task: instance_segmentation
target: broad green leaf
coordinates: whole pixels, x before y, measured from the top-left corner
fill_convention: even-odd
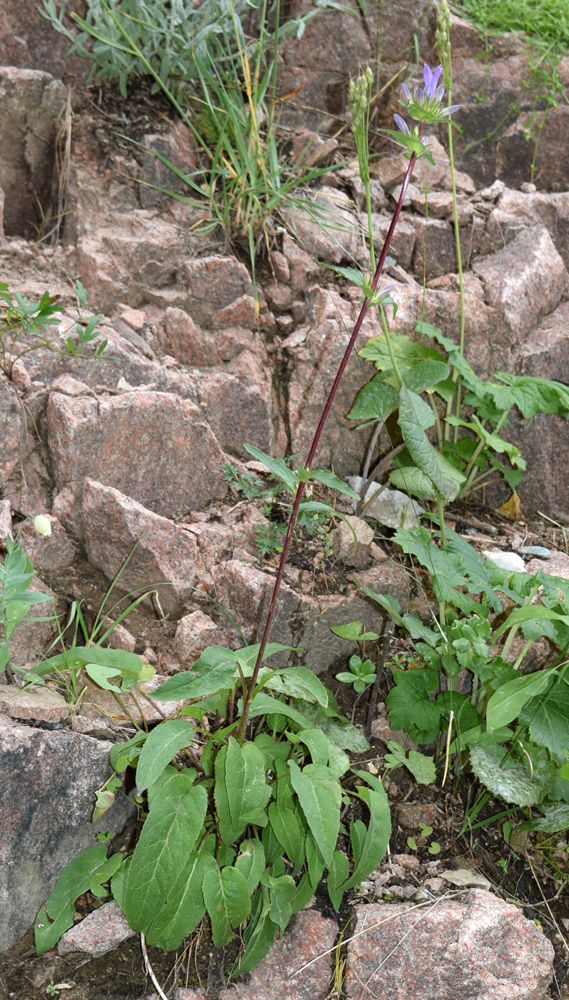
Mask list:
[[[470,596],[471,593],[486,592],[486,582],[472,579],[467,565],[462,554],[455,553],[449,544],[446,550],[442,550],[433,542],[429,531],[421,526],[414,529],[398,528],[394,535],[394,541],[399,544],[405,553],[415,555],[431,575],[433,590],[438,601],[460,609],[466,613],[481,613],[481,605]],[[499,601],[494,593],[492,597],[494,602]],[[463,593],[462,588],[467,589],[470,593]]]
[[[266,688],[278,691],[291,697],[317,703],[324,707],[328,706],[329,693],[327,689],[313,672],[303,667],[280,669],[276,675],[265,684]]]
[[[417,394],[434,388],[442,381],[448,378],[450,371],[449,366],[445,361],[430,360],[421,360],[410,363],[408,367],[403,366],[399,369],[402,380],[408,389]]]
[[[549,608],[542,605],[524,605],[523,607],[515,608],[510,614],[504,623],[498,628],[494,634],[494,639],[496,639],[514,625],[521,624],[525,622],[534,620],[538,621],[543,619],[554,621],[559,621],[566,625],[569,625],[569,616],[561,615]]]
[[[445,357],[438,351],[424,344],[415,342],[405,335],[390,333],[390,339],[397,363],[403,365],[428,359],[445,363]],[[377,368],[383,370],[392,368],[391,357],[384,334],[366,340],[365,346],[358,353],[361,357],[374,361]]]
[[[95,664],[86,664],[86,673],[101,689],[114,691],[120,693],[121,689],[110,681],[111,677],[121,676],[121,671],[115,668],[102,666]]]
[[[205,673],[195,674],[186,672],[174,675],[152,693],[152,699],[160,701],[188,700],[217,693],[219,691],[233,687],[237,673],[237,668],[235,662],[226,662]]]
[[[288,875],[284,875],[280,877],[272,880],[270,890],[270,919],[279,926],[282,933],[288,924],[293,912],[293,903],[297,890],[296,885],[292,877]]]
[[[347,856],[341,851],[334,851],[328,870],[327,879],[327,889],[330,900],[334,909],[338,912],[340,908],[343,896],[343,890],[338,887],[347,880],[349,875],[349,864]]]
[[[340,717],[334,716],[329,710],[324,710],[316,705],[306,707],[303,728],[319,727],[327,737],[331,744],[335,744],[339,749],[355,753],[363,753],[369,749],[369,745],[361,729],[353,725]]]
[[[310,473],[310,478],[334,490],[355,500],[359,500],[359,494],[356,492],[340,478],[332,472],[328,470],[319,470]]]
[[[238,967],[236,971],[240,974],[244,974],[252,969],[266,956],[273,944],[278,930],[278,925],[272,921],[269,915],[270,904],[268,892],[266,888],[258,890],[253,902],[253,911],[252,918],[244,934],[245,949],[240,955]]]
[[[213,943],[216,948],[224,947],[232,937],[232,928],[236,927],[249,916],[251,905],[250,895],[245,877],[235,868],[227,867],[220,871],[216,868],[205,873],[202,883],[202,890],[206,908],[211,920]]]
[[[227,746],[220,749],[217,756],[215,766],[215,786],[214,795],[218,817],[218,824],[220,836],[224,844],[229,846],[238,838],[249,823],[265,825],[263,813],[271,794],[271,787],[265,782],[264,759],[263,753],[253,743],[247,742],[242,746],[231,736]]]
[[[203,851],[199,853],[190,852],[179,872],[178,877],[172,885],[166,901],[157,914],[146,935],[147,943],[168,951],[177,949],[185,938],[191,933],[204,916],[206,909],[202,893],[202,883],[206,872],[217,870],[216,862],[212,854]]]
[[[140,753],[136,774],[136,782],[138,794],[147,789],[158,777],[179,751],[190,744],[195,734],[195,727],[185,719],[173,719],[162,722],[149,733]]]
[[[409,452],[415,464],[431,481],[440,494],[444,497],[445,491],[444,481],[437,462],[435,450],[426,435],[418,415],[417,396],[402,385],[400,391],[399,421],[400,429]]]
[[[377,420],[385,418],[387,414],[397,408],[399,401],[399,394],[395,387],[385,382],[383,375],[378,374],[359,390],[353,405],[347,415],[348,419],[355,420]]]
[[[75,909],[75,900],[89,889],[91,878],[98,872],[102,870],[107,862],[107,849],[105,845],[97,845],[85,849],[75,856],[63,870],[56,883],[45,905],[40,910],[35,921],[35,939],[37,955],[41,955],[52,948],[67,929],[72,926]]]
[[[255,447],[248,445],[244,445],[246,451],[253,456],[253,458],[265,465],[272,475],[280,480],[284,483],[291,493],[295,494],[297,487],[297,478],[294,473],[286,464],[283,459],[275,459]]]
[[[472,746],[470,750],[470,759],[473,772],[492,794],[496,795],[508,802],[521,806],[529,806],[537,804],[544,799],[551,787],[555,778],[556,768],[543,748],[526,743],[527,756],[520,752],[519,757],[513,758],[511,752],[502,746],[489,744]]]
[[[300,728],[311,728],[310,722],[307,716],[288,705],[276,699],[261,693],[254,698],[249,715],[252,718],[262,715],[273,714],[280,714],[289,718],[300,726]]]
[[[351,877],[341,884],[338,889],[344,891],[356,885],[364,879],[374,870],[385,855],[391,833],[391,821],[389,803],[385,791],[362,787],[359,791],[359,795],[368,807],[370,815],[369,824],[360,851],[357,863]]]
[[[306,860],[309,880],[313,890],[316,889],[322,877],[326,865],[318,844],[310,830],[307,831],[305,844]]]
[[[325,734],[319,729],[314,729],[301,730],[297,735],[299,739],[308,747],[311,755],[312,763],[326,765],[328,762],[330,746],[329,742]]]
[[[269,819],[273,832],[295,868],[303,863],[304,858],[305,836],[292,809],[280,805],[273,801],[269,806],[268,811]]]
[[[438,670],[424,667],[408,671],[392,670],[395,685],[387,695],[386,700],[390,725],[394,731],[403,730],[409,733],[421,743],[428,743],[438,735],[440,720],[440,707],[429,698],[429,693],[437,687],[439,682]]]
[[[546,691],[556,670],[549,670],[521,676],[505,683],[496,690],[489,700],[486,711],[486,718],[487,726],[490,731],[507,725],[519,716],[522,709],[531,698]]]
[[[358,819],[350,822],[350,841],[354,866],[357,867],[361,858],[367,832],[367,829],[363,821]]]
[[[569,410],[569,390],[565,384],[551,380],[547,380],[536,377],[516,375],[503,372],[497,372],[495,377],[506,383],[513,402],[525,418],[530,418],[541,412],[552,414],[566,414]]]
[[[301,771],[294,760],[290,760],[289,765],[292,785],[298,796],[304,815],[324,860],[326,865],[330,862],[337,840],[340,820],[341,788],[340,784],[327,767],[320,764],[309,764]]]
[[[385,755],[386,762],[392,766],[405,766],[413,775],[418,784],[423,784],[428,785],[434,783],[436,779],[436,767],[432,757],[428,757],[414,750],[409,750],[408,756],[402,746],[394,741],[387,741],[387,745],[389,749],[390,753]]]
[[[565,803],[559,803],[552,808],[545,811],[544,816],[534,818],[524,822],[517,828],[521,831],[533,831],[535,830],[550,834],[564,832],[569,829],[569,804]]]
[[[389,482],[396,488],[410,495],[423,500],[428,499],[433,499],[437,496],[430,478],[418,468],[414,466],[395,468],[389,475]]]
[[[203,785],[193,785],[193,776],[182,771],[169,777],[154,798],[130,863],[124,894],[124,913],[132,929],[146,933],[177,882],[188,856],[194,847],[203,825],[207,806],[207,794]]]
[[[234,866],[245,878],[251,896],[256,888],[265,869],[265,859],[263,846],[260,840],[254,839],[247,839],[241,843],[238,857],[235,861]]]
[[[380,636],[375,632],[362,630],[362,623],[358,621],[353,621],[345,625],[337,626],[332,626],[329,630],[339,637],[354,641],[376,641]]]
[[[339,778],[350,768],[350,759],[347,754],[334,743],[330,743],[329,750],[329,754],[328,767],[333,774]]]
[[[546,694],[536,696],[530,704],[526,705],[520,714],[520,721],[525,724],[529,724],[530,736],[533,742],[548,749],[551,754],[561,763],[569,756],[569,686],[563,680],[559,680]]]

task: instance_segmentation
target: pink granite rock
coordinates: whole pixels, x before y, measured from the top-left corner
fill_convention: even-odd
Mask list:
[[[209,616],[198,610],[186,615],[178,622],[175,639],[176,650],[183,668],[188,669],[199,657],[205,648],[214,645],[223,645],[225,640],[224,634],[221,630]]]
[[[116,901],[112,899],[90,913],[85,918],[65,932],[59,942],[57,949],[59,955],[63,956],[73,952],[80,952],[97,958],[118,947],[120,943],[135,935],[135,931],[130,928]]]
[[[368,1000],[370,995],[385,1000],[477,1000],[543,1000],[553,973],[553,947],[540,929],[516,907],[485,890],[476,889],[452,898],[442,898],[435,903],[429,902],[420,908],[402,904],[376,904],[356,906],[357,936],[348,943],[348,962],[345,986],[348,1000]]]
[[[80,397],[73,398],[57,393],[51,395],[48,405],[48,440],[58,489],[89,476],[117,489],[162,515],[172,516],[182,511],[198,508],[212,499],[224,497],[226,489],[221,470],[223,454],[210,428],[202,419],[200,409],[193,403],[172,394],[149,391],[141,389],[107,398]]]
[[[333,946],[337,936],[338,928],[336,922],[326,918],[314,910],[306,910],[299,913],[265,958],[252,972],[248,983],[238,985],[224,994],[224,1000],[295,1000],[323,1000],[327,996],[332,970],[332,956],[324,953]],[[301,972],[302,967],[315,959],[319,959]]]
[[[109,579],[113,579],[137,542],[136,548],[117,585],[123,592],[156,587],[160,603],[165,612],[174,612],[190,600],[197,577],[198,548],[194,536],[183,528],[145,508],[136,501],[117,490],[92,480],[86,480],[83,493],[82,524],[86,551],[91,564],[102,571]]]

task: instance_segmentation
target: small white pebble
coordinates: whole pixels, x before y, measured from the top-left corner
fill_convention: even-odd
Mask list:
[[[515,572],[526,573],[526,568],[523,558],[516,553],[512,552],[497,550],[483,550],[482,555],[487,559],[503,570],[510,572]]]

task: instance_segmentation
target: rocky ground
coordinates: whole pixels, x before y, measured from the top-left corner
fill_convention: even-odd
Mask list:
[[[346,162],[313,193],[328,214],[332,236],[292,209],[258,273],[259,317],[245,255],[217,234],[199,235],[200,212],[144,185],[173,185],[153,149],[185,168],[195,157],[188,134],[163,102],[140,88],[126,104],[110,89],[81,90],[71,117],[66,87],[42,69],[2,69],[5,230],[0,246],[1,280],[33,299],[49,288],[74,319],[72,283],[80,277],[108,344],[109,360],[83,360],[42,350],[26,355],[9,380],[0,375],[0,542],[38,512],[49,516],[53,534],[42,539],[25,523],[21,536],[44,589],[62,616],[79,600],[90,624],[123,562],[138,544],[104,613],[116,620],[120,595],[150,587],[156,592],[112,631],[111,644],[139,653],[158,670],[146,694],[166,676],[188,667],[207,645],[254,642],[264,621],[277,559],[260,551],[258,537],[283,515],[245,497],[221,466],[263,479],[245,444],[278,454],[305,453],[359,307],[359,294],[323,265],[367,261],[362,236],[362,190],[346,138],[322,143],[320,156]],[[177,957],[149,951],[149,965],[113,908],[79,900],[76,924],[56,951],[35,959],[28,929],[63,865],[101,829],[122,829],[126,844],[134,825],[129,805],[118,803],[97,827],[89,823],[93,794],[108,772],[108,743],[128,735],[133,703],[122,713],[107,694],[88,684],[73,708],[62,684],[21,693],[15,676],[0,684],[0,751],[5,782],[0,853],[6,875],[0,890],[0,998],[135,999],[157,991],[151,972],[170,999],[346,997],[520,1000],[567,996],[567,844],[560,840],[546,857],[527,843],[508,852],[495,824],[460,834],[473,789],[465,777],[447,789],[414,786],[397,771],[388,784],[395,812],[391,855],[336,917],[319,894],[246,984],[225,987],[233,954],[213,954],[205,927]],[[458,178],[461,233],[466,265],[467,356],[479,375],[505,369],[569,382],[569,196],[561,144],[543,165],[537,188],[522,172],[521,116],[477,155],[464,153]],[[364,727],[368,705],[340,689],[334,676],[356,649],[332,634],[329,626],[358,618],[381,633],[383,617],[361,597],[355,579],[429,617],[429,589],[396,555],[386,511],[363,526],[356,558],[339,530],[315,538],[298,530],[272,638],[305,649],[304,661],[334,689],[346,714]],[[495,487],[491,509],[475,497],[449,513],[449,521],[481,549],[517,553],[538,543],[551,551],[541,568],[568,578],[566,470],[569,458],[566,422],[545,415],[511,429],[529,465],[513,521],[495,512],[509,492]],[[410,333],[420,315],[455,336],[459,312],[448,155],[435,138],[435,168],[418,165],[386,268],[399,306],[392,330]],[[354,354],[323,437],[318,464],[345,476],[360,473],[367,437],[344,416],[370,373]],[[47,150],[64,107],[73,151],[60,181],[66,223],[48,222],[33,235],[33,189],[49,193],[54,177]],[[373,163],[374,235],[380,247],[407,163],[390,149]],[[487,81],[490,108],[496,116],[524,77],[524,56],[515,41],[498,46]],[[473,28],[453,22],[458,101],[477,90],[480,60]],[[52,623],[40,622],[15,634],[12,653],[17,666],[36,664],[56,637]],[[325,77],[329,95],[341,77],[333,44],[305,77],[308,103]],[[380,772],[389,730],[380,699],[365,765]],[[285,60],[289,76],[310,63],[310,31]],[[298,154],[313,125],[308,115],[291,138]],[[555,108],[545,129],[567,129],[567,108]],[[422,822],[433,828],[432,838],[407,846]],[[376,318],[368,317],[358,344],[381,331]],[[487,119],[473,106],[474,136]],[[491,817],[502,805],[491,801],[479,818]],[[432,41],[427,22],[422,27],[427,52]],[[433,839],[442,846],[436,860],[429,850]],[[388,691],[388,670],[379,697]]]

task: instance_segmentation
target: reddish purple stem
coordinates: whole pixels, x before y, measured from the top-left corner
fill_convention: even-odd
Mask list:
[[[300,504],[304,495],[306,483],[300,482],[290,515],[268,613],[255,666],[244,702],[239,737],[242,744],[244,740],[250,705],[253,693],[269,636],[275,612],[281,584]],[[322,413],[304,464],[306,469],[310,469],[319,444],[323,429],[339,386],[369,307],[370,297],[366,297],[364,301]],[[412,173],[416,158],[414,153],[410,159],[397,204],[382,250],[371,285],[371,295],[376,291],[395,228],[400,215],[407,187]]]

